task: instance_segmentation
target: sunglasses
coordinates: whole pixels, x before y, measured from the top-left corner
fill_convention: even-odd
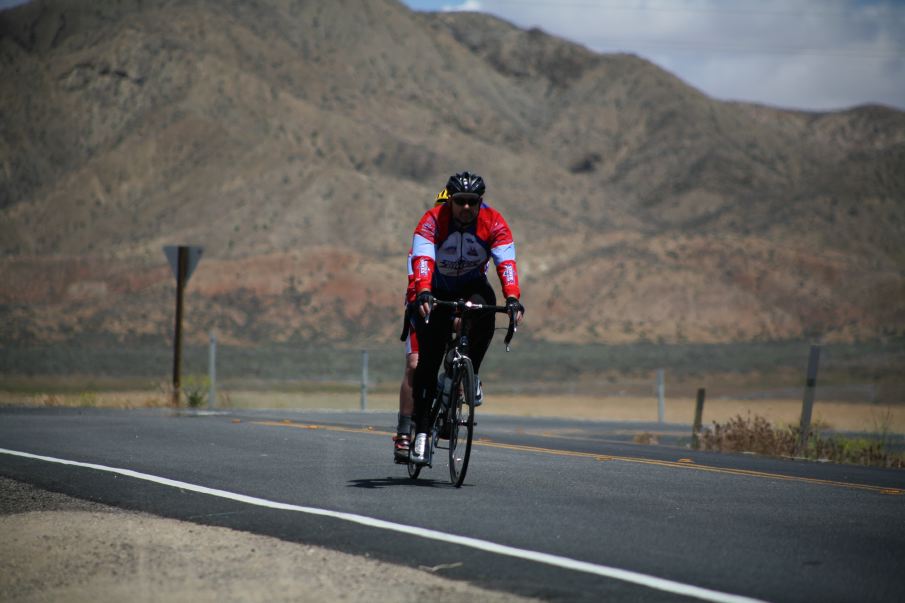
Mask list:
[[[472,194],[462,194],[458,195],[451,196],[452,201],[457,205],[462,206],[468,205],[473,206],[480,204],[481,200],[480,196]]]

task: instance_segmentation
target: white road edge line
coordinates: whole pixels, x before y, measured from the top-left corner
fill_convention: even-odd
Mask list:
[[[429,529],[406,525],[355,514],[277,502],[147,474],[131,470],[40,455],[0,448],[0,453],[25,458],[103,471],[181,489],[263,507],[334,518],[370,527],[388,530],[468,547],[484,551],[623,581],[662,591],[718,603],[765,603],[760,600],[703,588],[640,573],[576,560],[551,554],[512,547],[474,538],[449,534]]]

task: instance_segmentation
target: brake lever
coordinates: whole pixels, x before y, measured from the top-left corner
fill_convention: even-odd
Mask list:
[[[506,348],[506,352],[512,351],[510,345],[515,333],[517,329],[514,312],[510,311],[509,316],[510,322],[504,342]]]

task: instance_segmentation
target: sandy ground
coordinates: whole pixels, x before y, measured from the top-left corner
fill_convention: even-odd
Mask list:
[[[443,568],[409,568],[314,547],[227,529],[193,524],[122,510],[40,490],[17,481],[0,477],[0,601],[72,601],[194,601],[367,601],[518,602],[530,599],[490,591],[440,577]]]

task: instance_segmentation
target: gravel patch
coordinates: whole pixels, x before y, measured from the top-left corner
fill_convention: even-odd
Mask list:
[[[204,526],[111,507],[38,489],[22,482],[0,477],[0,585],[2,601],[169,601],[358,601],[526,602],[532,599],[486,590],[419,570],[325,549],[218,527]]]

